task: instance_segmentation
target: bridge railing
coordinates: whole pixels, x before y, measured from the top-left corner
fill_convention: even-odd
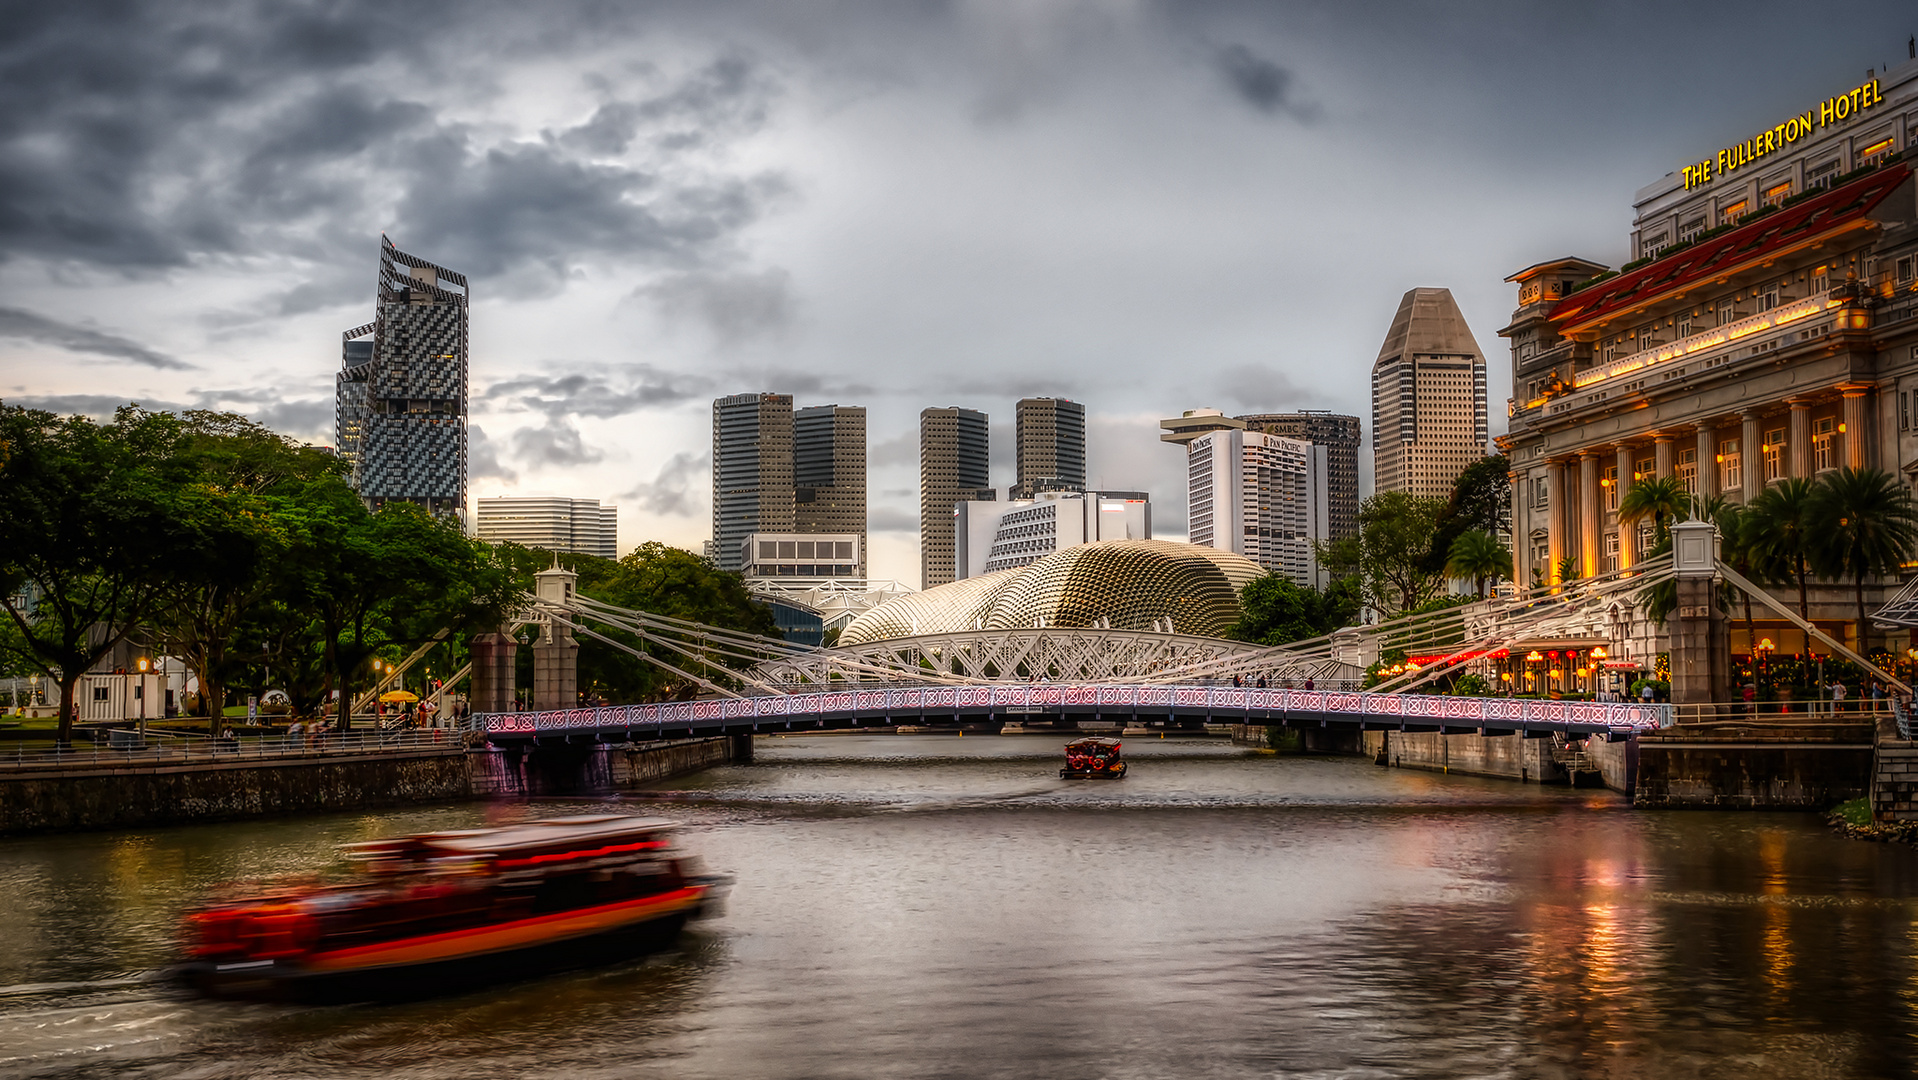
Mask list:
[[[264,735],[225,739],[161,737],[150,732],[142,745],[136,731],[110,731],[110,739],[60,748],[17,740],[11,748],[0,749],[0,775],[18,772],[100,767],[149,767],[209,763],[260,762],[285,759],[388,754],[457,749],[463,745],[462,733],[450,727],[383,731],[374,729],[283,735]]]
[[[1058,707],[1114,712],[1206,712],[1222,722],[1263,723],[1275,714],[1318,714],[1334,719],[1426,725],[1602,729],[1621,732],[1653,730],[1673,724],[1672,706],[1654,703],[1569,701],[1368,693],[1346,690],[1261,689],[1207,686],[1033,684],[892,689],[851,689],[734,699],[717,699],[523,713],[473,714],[466,726],[492,735],[531,735],[622,730],[879,714],[897,720],[901,714],[1011,713]]]

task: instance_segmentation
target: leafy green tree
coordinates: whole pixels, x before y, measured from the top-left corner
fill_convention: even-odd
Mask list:
[[[1481,598],[1485,598],[1488,580],[1494,583],[1501,578],[1510,576],[1513,570],[1512,552],[1493,534],[1479,529],[1460,534],[1451,544],[1444,571],[1448,576],[1473,579],[1476,594]]]
[[[203,573],[202,552],[186,540],[182,522],[198,515],[198,508],[180,498],[184,474],[178,455],[179,431],[172,419],[126,406],[111,424],[0,405],[0,440],[7,454],[0,475],[0,605],[16,630],[14,657],[58,682],[62,701],[56,739],[69,745],[77,710],[74,691],[81,676],[156,612],[163,602],[165,580]]]
[[[1355,622],[1361,604],[1355,579],[1336,580],[1324,591],[1300,585],[1281,573],[1274,572],[1248,583],[1240,592],[1241,618],[1227,633],[1226,637],[1268,645],[1281,645],[1321,636]]]
[[[601,567],[605,576],[590,578],[582,571],[580,585],[582,593],[615,606],[773,638],[779,635],[770,607],[752,595],[739,574],[721,570],[694,553],[649,540],[616,563]],[[597,681],[612,694],[630,700],[680,699],[697,693],[700,686],[655,665],[590,641],[581,650],[581,682]],[[677,666],[695,670],[684,658],[607,626],[594,627]],[[739,660],[710,654],[700,674],[710,679],[740,665]]]
[[[1748,538],[1754,557],[1760,564],[1781,568],[1784,572],[1773,577],[1796,583],[1800,617],[1809,621],[1808,588],[1809,566],[1814,554],[1812,506],[1817,485],[1809,478],[1793,477],[1774,482],[1754,499],[1747,514]]]
[[[1438,593],[1444,582],[1444,571],[1429,568],[1427,558],[1438,519],[1446,505],[1442,500],[1393,491],[1377,493],[1365,500],[1360,509],[1359,564],[1370,601],[1384,614],[1411,610]]]
[[[1905,487],[1892,474],[1879,470],[1844,468],[1825,474],[1815,487],[1810,508],[1813,524],[1813,564],[1821,576],[1835,580],[1850,576],[1854,585],[1857,616],[1856,647],[1861,654],[1867,650],[1869,624],[1865,604],[1864,583],[1868,577],[1891,575],[1918,553],[1918,511]]]
[[[1503,455],[1492,455],[1481,458],[1466,468],[1455,481],[1449,498],[1436,524],[1426,567],[1436,573],[1447,573],[1453,547],[1459,537],[1475,531],[1498,537],[1510,534],[1512,498],[1509,459]]]

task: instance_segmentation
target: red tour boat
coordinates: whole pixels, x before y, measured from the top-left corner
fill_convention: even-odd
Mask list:
[[[1060,771],[1061,779],[1121,779],[1126,773],[1127,766],[1121,757],[1121,743],[1117,740],[1093,737],[1079,740],[1065,746],[1066,764]]]
[[[560,818],[489,829],[423,834],[353,845],[344,850],[361,868],[349,883],[278,886],[244,897],[219,900],[187,916],[188,960],[174,972],[195,988],[215,996],[312,1001],[391,999],[460,991],[477,984],[608,962],[662,946],[715,902],[723,881],[694,873],[693,859],[674,848],[670,823],[621,815]]]

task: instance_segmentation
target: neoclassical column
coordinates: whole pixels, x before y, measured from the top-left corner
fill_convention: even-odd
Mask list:
[[[1813,475],[1810,412],[1810,403],[1800,400],[1792,400],[1790,404],[1787,439],[1788,465],[1788,476],[1795,478],[1809,478]]]
[[[1762,468],[1763,464],[1763,454],[1760,446],[1761,434],[1761,417],[1752,411],[1742,415],[1742,430],[1740,448],[1742,467],[1742,501],[1749,505],[1763,488]]]
[[[1674,453],[1671,435],[1661,433],[1654,438],[1654,470],[1657,478],[1664,479],[1672,477],[1674,473]]]
[[[1599,466],[1597,453],[1585,450],[1579,454],[1579,493],[1578,504],[1580,549],[1579,554],[1582,577],[1589,578],[1597,575],[1601,525],[1598,477]]]
[[[1847,466],[1856,469],[1870,468],[1872,460],[1868,404],[1871,391],[1869,387],[1848,387],[1843,392],[1842,409],[1843,437]]]
[[[1698,497],[1707,498],[1719,494],[1719,479],[1716,460],[1716,431],[1708,422],[1697,427],[1695,440],[1697,461],[1697,471],[1694,488]]]
[[[1625,496],[1631,489],[1635,450],[1621,443],[1616,452],[1617,463],[1616,494],[1618,504],[1622,507]],[[1617,523],[1619,542],[1619,569],[1628,569],[1635,561],[1635,529],[1621,522]]]
[[[1564,520],[1565,497],[1562,464],[1558,462],[1548,462],[1546,471],[1548,511],[1548,564],[1545,577],[1548,584],[1557,584],[1559,564],[1566,554]]]

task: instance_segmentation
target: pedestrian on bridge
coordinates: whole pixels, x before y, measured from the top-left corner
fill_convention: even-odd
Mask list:
[[[1845,711],[1845,701],[1847,692],[1845,684],[1840,680],[1834,679],[1830,687],[1832,706],[1832,713],[1837,714]]]

